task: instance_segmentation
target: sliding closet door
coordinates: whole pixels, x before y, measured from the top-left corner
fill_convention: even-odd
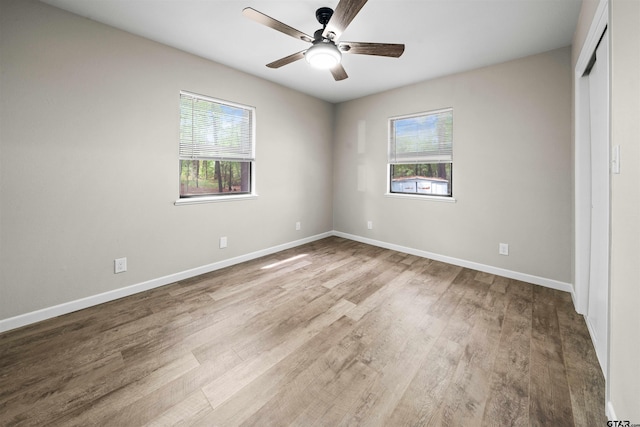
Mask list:
[[[606,31],[596,50],[596,60],[588,76],[589,84],[590,122],[591,144],[591,239],[589,285],[589,301],[587,319],[594,343],[597,355],[602,367],[607,366],[609,270],[610,182],[609,113],[609,66],[608,37]]]

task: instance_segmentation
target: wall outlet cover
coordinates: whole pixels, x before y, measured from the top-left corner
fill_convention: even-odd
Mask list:
[[[128,271],[127,270],[127,258],[125,257],[123,258],[119,258],[114,260],[114,273],[116,274],[124,272]]]
[[[502,255],[508,255],[509,253],[509,245],[506,243],[500,243],[499,246],[499,254]]]

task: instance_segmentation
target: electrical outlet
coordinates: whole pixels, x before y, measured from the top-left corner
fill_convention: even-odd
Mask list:
[[[295,223],[295,228],[297,231],[301,230],[301,221],[300,223],[299,221]]]
[[[502,255],[508,256],[509,254],[509,245],[506,243],[499,243],[499,254]]]
[[[220,237],[219,244],[220,249],[228,247],[227,246],[227,238],[226,236],[224,237]]]
[[[127,271],[127,258],[125,257],[123,258],[119,258],[114,260],[114,274],[125,272]]]
[[[367,221],[367,229],[371,230],[372,228],[373,230],[373,222],[371,221]]]

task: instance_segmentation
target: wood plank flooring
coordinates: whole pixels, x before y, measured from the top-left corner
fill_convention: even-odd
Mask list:
[[[569,294],[538,286],[334,237],[15,330],[0,335],[0,426],[162,426],[173,425],[218,426],[348,426],[604,426],[604,382],[583,318],[574,311]]]

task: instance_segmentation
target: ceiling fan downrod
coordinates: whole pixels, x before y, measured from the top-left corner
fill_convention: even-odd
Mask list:
[[[316,68],[325,69],[329,69],[341,63],[341,53],[339,49],[333,41],[331,37],[324,37],[323,33],[332,16],[334,11],[328,7],[322,7],[316,10],[316,18],[323,28],[319,29],[314,32],[314,37],[313,46],[308,49],[304,54],[306,61]],[[330,33],[330,36],[335,34]]]

